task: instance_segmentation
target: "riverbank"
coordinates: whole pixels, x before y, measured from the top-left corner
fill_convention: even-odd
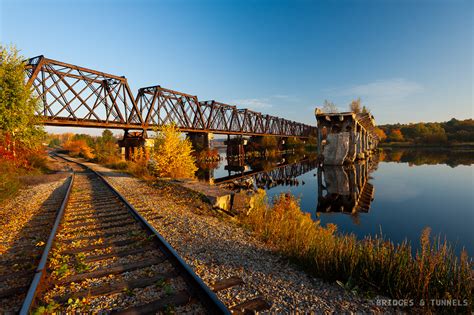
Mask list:
[[[314,222],[310,215],[302,212],[298,200],[290,194],[282,194],[269,205],[262,190],[250,214],[242,218],[242,222],[257,234],[259,238],[269,244],[278,247],[279,251],[299,264],[312,274],[331,281],[336,281],[349,290],[386,294],[392,298],[401,300],[409,298],[415,301],[415,306],[423,306],[427,309],[436,310],[434,306],[427,303],[423,305],[421,301],[438,301],[449,298],[461,302],[452,311],[470,310],[474,302],[472,295],[473,285],[472,258],[463,250],[460,257],[456,256],[453,245],[445,240],[430,235],[431,229],[426,227],[420,235],[420,247],[413,257],[411,244],[405,241],[399,244],[395,244],[382,236],[368,237],[358,240],[353,234],[338,234],[336,225],[329,223],[326,227],[320,226],[319,221]]]
[[[277,248],[264,243],[255,238],[251,232],[241,227],[238,221],[217,214],[210,205],[186,190],[162,181],[146,182],[126,174],[91,163],[86,164],[99,171],[122,193],[169,242],[202,279],[210,286],[216,281],[235,276],[243,278],[245,285],[217,293],[220,299],[229,307],[259,295],[263,296],[271,305],[269,312],[338,312],[382,312],[394,309],[380,307],[374,304],[374,300],[355,295],[335,283],[329,283],[313,277],[298,268],[282,255],[277,253]]]
[[[417,149],[415,148],[426,149],[455,149],[459,150],[464,149],[474,150],[474,143],[470,142],[462,143],[452,143],[438,144],[434,144],[407,142],[379,142],[379,148],[412,148]]]

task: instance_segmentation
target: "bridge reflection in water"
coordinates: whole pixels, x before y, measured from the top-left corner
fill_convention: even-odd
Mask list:
[[[299,185],[300,181],[296,178],[318,167],[316,159],[305,158],[291,164],[285,159],[279,163],[274,164],[270,162],[266,166],[263,162],[259,166],[250,168],[244,160],[227,160],[228,164],[225,167],[229,175],[227,176],[214,179],[214,184],[223,184],[233,182],[245,181],[250,179],[252,183],[258,188],[267,189],[281,185]]]
[[[376,165],[373,161],[365,160],[363,162],[349,165],[339,166],[326,166],[318,168],[317,177],[318,175],[318,197],[317,212],[327,213],[332,212],[351,214],[356,214],[362,212],[367,213],[374,198],[375,190],[373,185],[369,181],[369,175],[371,171],[375,169]]]
[[[231,189],[261,188],[267,190],[270,197],[280,190],[272,190],[279,186],[290,186],[289,191],[305,199],[303,195],[310,194],[318,196],[310,206],[313,210],[316,204],[316,212],[320,214],[327,213],[335,213],[350,214],[354,223],[358,224],[359,219],[357,214],[369,212],[375,193],[374,187],[369,181],[371,172],[377,168],[378,160],[375,156],[369,159],[360,161],[353,164],[340,166],[318,166],[318,162],[314,157],[310,158],[306,157],[294,162],[292,158],[281,158],[279,162],[268,160],[260,160],[253,163],[240,159],[228,159],[226,165],[221,168],[221,176],[224,170],[227,175],[214,178],[214,168],[210,167],[206,171],[201,170],[200,179]],[[298,186],[306,184],[310,186],[304,188]],[[312,210],[305,207],[303,211]],[[308,195],[306,199],[313,199]]]

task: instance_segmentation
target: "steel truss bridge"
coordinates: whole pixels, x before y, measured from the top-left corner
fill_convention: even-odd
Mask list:
[[[158,85],[139,89],[135,98],[124,76],[117,76],[39,56],[28,60],[25,70],[28,78],[27,84],[32,87],[41,104],[37,114],[45,125],[103,128],[146,131],[174,122],[182,132],[194,132],[252,136],[265,135],[306,138],[316,134],[316,127],[253,111],[214,101],[200,102],[196,96],[163,88]]]

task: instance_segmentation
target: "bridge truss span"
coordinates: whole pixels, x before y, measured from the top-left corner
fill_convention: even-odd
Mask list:
[[[131,91],[125,78],[85,68],[38,56],[29,60],[25,70],[28,77],[28,84],[38,96],[41,105],[36,113],[43,118],[43,122],[48,125],[91,127],[108,128],[141,127],[141,114],[136,105]]]
[[[182,132],[214,133],[219,134],[252,136],[261,135],[307,138],[312,135],[316,135],[316,127],[253,111],[214,101],[200,102],[196,96],[164,88],[158,85],[138,89],[138,94],[134,97],[125,77],[113,75],[39,56],[28,60],[25,70],[27,77],[27,84],[31,86],[41,104],[37,112],[45,125],[124,129],[125,130],[150,130],[174,122]]]
[[[140,89],[137,98],[137,103],[145,119],[146,126],[159,126],[165,124],[174,123],[183,131],[215,133],[222,134],[253,135],[272,135],[286,137],[293,136],[308,137],[312,134],[315,135],[315,127],[273,116],[264,114],[246,109],[239,109],[235,106],[213,101],[199,102],[197,96],[195,96],[163,88],[160,86],[155,86]]]

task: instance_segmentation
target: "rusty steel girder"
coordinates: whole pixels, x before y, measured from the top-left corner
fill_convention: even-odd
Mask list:
[[[39,56],[28,60],[25,71],[28,78],[27,84],[32,87],[41,105],[36,112],[45,125],[123,129],[148,130],[161,127],[165,124],[175,123],[181,132],[210,132],[218,134],[253,135],[268,135],[306,138],[317,133],[315,127],[273,116],[263,114],[214,101],[200,102],[196,96],[163,88],[158,85],[139,89],[137,96],[133,96],[125,77],[117,76]]]

